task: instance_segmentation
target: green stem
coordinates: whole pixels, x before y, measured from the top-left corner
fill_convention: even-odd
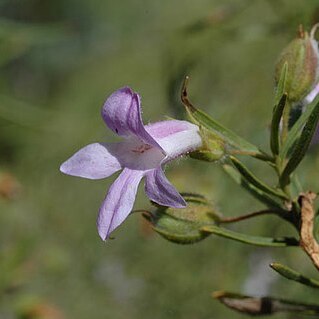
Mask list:
[[[277,174],[280,180],[280,178],[283,170],[284,164],[285,166],[284,161],[286,160],[283,160],[279,157],[281,156],[276,156],[275,159],[275,167]],[[290,184],[285,185],[281,185],[279,181],[279,186],[282,190],[287,196],[290,200],[292,200],[292,196],[290,186]]]

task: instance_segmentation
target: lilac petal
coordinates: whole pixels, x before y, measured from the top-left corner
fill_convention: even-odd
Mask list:
[[[90,179],[100,179],[105,178],[111,175],[122,168],[115,154],[115,152],[119,143],[95,143],[86,146],[78,151],[70,158],[61,165],[60,171],[68,175],[77,176]]]
[[[167,180],[161,167],[150,171],[146,174],[145,191],[148,197],[153,201],[161,205],[173,207],[178,208],[182,208],[186,206],[186,202],[183,198],[171,183]]]
[[[155,138],[167,155],[166,159],[161,163],[164,163],[179,156],[186,154],[202,146],[202,141],[201,137],[199,133],[199,128],[197,125],[187,122],[187,121],[169,120],[148,125],[146,128],[149,133]]]
[[[306,104],[310,104],[317,96],[319,93],[319,82],[307,96],[306,96],[304,100]]]
[[[189,122],[180,120],[167,120],[165,121],[161,121],[149,124],[145,126],[145,127],[147,131],[154,139],[158,140],[179,132],[197,129],[199,128],[195,125]]]
[[[142,121],[141,112],[140,100],[139,95],[135,93],[128,87],[125,87],[118,90],[111,95],[105,102],[101,112],[103,118],[107,126],[117,134],[125,137],[133,135],[135,136],[147,144],[162,149],[159,145],[153,138],[146,130]]]
[[[100,208],[99,215],[97,221],[98,232],[102,240],[106,240],[112,231],[120,225],[127,217],[130,213],[133,207],[139,183],[144,175],[144,171],[136,171],[125,168],[123,171],[111,186],[105,199]]]

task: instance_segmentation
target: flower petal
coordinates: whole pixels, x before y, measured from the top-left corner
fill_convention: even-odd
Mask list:
[[[118,90],[112,94],[105,102],[101,112],[103,118],[108,127],[112,130],[117,134],[125,137],[133,135],[137,137],[145,143],[158,148],[161,149],[159,145],[153,138],[145,129],[144,125],[142,121],[141,112],[140,100],[139,95],[135,93],[128,87],[125,87]]]
[[[196,125],[186,121],[170,120],[166,121],[159,122],[146,126],[146,130],[152,135],[161,146],[167,155],[167,158],[163,161],[165,162],[187,153],[194,150],[198,148],[202,145],[202,140],[199,133],[199,127]]]
[[[125,220],[132,210],[136,195],[139,183],[144,175],[144,171],[136,171],[125,168],[123,171],[111,186],[109,190],[105,199],[100,208],[99,215],[97,221],[98,232],[102,240],[106,240],[111,232],[121,224]]]
[[[313,103],[311,102],[316,98],[319,93],[319,82],[308,95],[304,98],[304,102],[307,104]]]
[[[146,174],[145,191],[148,197],[153,201],[161,205],[173,207],[178,208],[182,208],[186,206],[186,202],[183,198],[171,183],[167,180],[161,167],[150,171]]]
[[[146,129],[149,134],[156,140],[161,139],[173,134],[183,131],[198,129],[199,128],[195,125],[187,121],[177,120],[164,120],[166,121],[161,121],[149,124],[145,126]]]
[[[88,145],[81,149],[61,165],[60,171],[68,175],[77,176],[86,178],[91,179],[101,179],[109,176],[121,169],[121,165],[118,160],[115,154],[118,147],[119,143],[94,143],[89,145]]]

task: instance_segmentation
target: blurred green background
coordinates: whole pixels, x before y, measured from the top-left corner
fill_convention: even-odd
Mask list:
[[[319,301],[311,289],[284,280],[267,268],[271,261],[281,262],[307,274],[317,276],[306,256],[297,250],[261,249],[211,237],[198,244],[185,247],[170,243],[153,233],[138,214],[132,216],[114,233],[115,240],[103,243],[97,235],[95,221],[99,206],[114,176],[105,180],[93,181],[61,175],[59,165],[82,146],[97,141],[110,141],[115,137],[105,126],[100,116],[100,109],[106,97],[121,86],[128,85],[141,94],[145,122],[163,119],[167,116],[183,118],[184,113],[178,97],[183,77],[187,74],[191,77],[189,90],[192,100],[223,123],[253,142],[268,149],[268,130],[272,109],[274,64],[282,48],[293,38],[300,22],[307,28],[319,20],[319,4],[317,0],[219,0],[150,1],[136,0],[113,1],[55,0],[0,0],[0,291],[0,319],[26,318],[129,319],[140,318],[164,319],[245,318],[242,314],[233,313],[211,298],[212,290],[227,290],[255,294],[267,294],[312,302]],[[190,159],[184,159],[169,165],[167,175],[180,191],[198,192],[207,196],[228,217],[261,208],[259,204],[225,176],[218,165],[201,163]],[[267,236],[292,234],[292,229],[270,217],[261,220],[247,221],[234,226],[239,231]],[[319,181],[314,177],[319,167],[318,153],[314,148],[299,170],[306,187],[318,191]],[[266,174],[270,183],[273,177],[262,165],[251,159],[248,166],[259,169],[259,175]],[[141,188],[134,208],[150,208]],[[281,314],[273,318],[295,318]]]

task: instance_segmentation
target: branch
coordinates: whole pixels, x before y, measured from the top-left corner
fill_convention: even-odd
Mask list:
[[[301,216],[300,239],[300,245],[303,249],[308,255],[311,259],[313,263],[319,271],[319,245],[315,238],[313,233],[314,227],[314,221],[315,213],[313,207],[313,202],[316,197],[316,194],[312,192],[306,192],[308,193],[301,194],[299,198],[299,202],[301,207]]]
[[[288,212],[285,211],[280,209],[273,208],[271,209],[267,209],[254,212],[239,216],[234,217],[230,217],[220,218],[219,223],[232,223],[241,221],[256,217],[264,215],[271,215],[269,214],[281,215]]]

